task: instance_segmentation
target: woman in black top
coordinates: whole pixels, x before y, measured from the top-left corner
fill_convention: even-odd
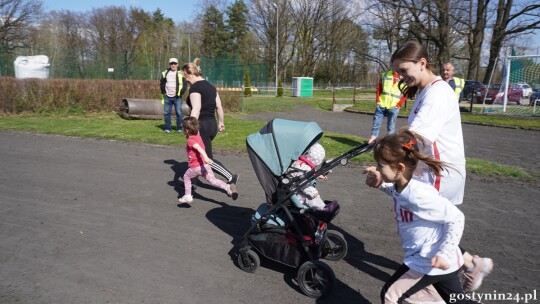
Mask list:
[[[224,119],[224,114],[220,97],[215,87],[202,77],[202,73],[200,67],[200,61],[197,57],[193,63],[185,64],[182,68],[183,76],[190,85],[189,93],[187,99],[187,104],[191,107],[191,112],[190,116],[198,118],[200,127],[199,132],[205,146],[208,157],[215,161],[210,165],[214,171],[226,178],[231,187],[233,200],[238,197],[236,186],[238,179],[238,175],[232,173],[213,157],[212,142],[218,132],[222,132],[225,130]],[[216,123],[216,113],[218,118]]]

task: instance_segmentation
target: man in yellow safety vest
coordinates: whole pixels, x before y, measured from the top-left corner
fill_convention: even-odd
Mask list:
[[[177,132],[182,133],[181,120],[182,122],[182,97],[187,87],[186,82],[178,68],[178,58],[169,58],[169,68],[162,72],[160,80],[160,89],[162,96],[161,100],[164,107],[164,133],[171,133],[171,116],[172,108],[174,105],[176,116]]]
[[[454,77],[454,67],[452,63],[448,62],[447,62],[443,64],[443,71],[441,76],[443,80],[444,80],[451,86],[455,93],[457,97],[458,103],[460,99],[460,95],[464,87],[465,82],[463,78]]]
[[[374,114],[371,136],[367,143],[372,143],[378,136],[380,127],[385,116],[387,117],[387,132],[390,134],[395,132],[395,123],[401,106],[407,99],[403,97],[398,85],[400,79],[398,73],[392,71],[388,71],[381,74],[381,77],[376,88],[376,108]]]

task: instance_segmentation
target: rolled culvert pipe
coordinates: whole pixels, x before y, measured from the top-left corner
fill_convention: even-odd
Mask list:
[[[127,118],[154,119],[163,119],[163,105],[160,99],[142,99],[124,98],[122,102],[119,113],[122,117]],[[190,112],[190,109],[184,101],[182,104],[182,112],[184,116],[188,116]],[[172,116],[175,117],[176,115],[173,109]]]

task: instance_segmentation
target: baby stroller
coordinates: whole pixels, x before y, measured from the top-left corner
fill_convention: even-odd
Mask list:
[[[332,160],[325,161],[321,166],[294,178],[290,178],[285,174],[290,165],[322,137],[323,133],[317,123],[275,119],[267,123],[259,132],[249,135],[246,140],[249,156],[259,181],[266,194],[266,202],[261,205],[252,217],[252,225],[244,235],[239,246],[238,263],[242,270],[251,273],[255,272],[260,263],[259,255],[297,269],[297,282],[302,292],[313,298],[319,298],[331,292],[335,284],[335,275],[331,267],[318,259],[323,258],[336,261],[344,258],[347,253],[347,243],[342,234],[337,231],[325,229],[340,211],[339,204],[335,201],[325,201],[327,208],[320,210],[307,209],[296,200],[295,194],[306,185],[314,182],[318,176],[328,173],[339,164],[346,165],[350,158],[371,150],[371,146],[367,144],[360,145]]]

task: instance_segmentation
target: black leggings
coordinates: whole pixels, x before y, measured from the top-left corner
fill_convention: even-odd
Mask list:
[[[218,128],[216,120],[213,118],[199,118],[199,132],[205,146],[205,150],[209,158],[214,161],[211,166],[214,172],[224,177],[229,182],[231,182],[233,176],[231,172],[227,169],[218,161],[213,157],[212,142],[218,132]]]

